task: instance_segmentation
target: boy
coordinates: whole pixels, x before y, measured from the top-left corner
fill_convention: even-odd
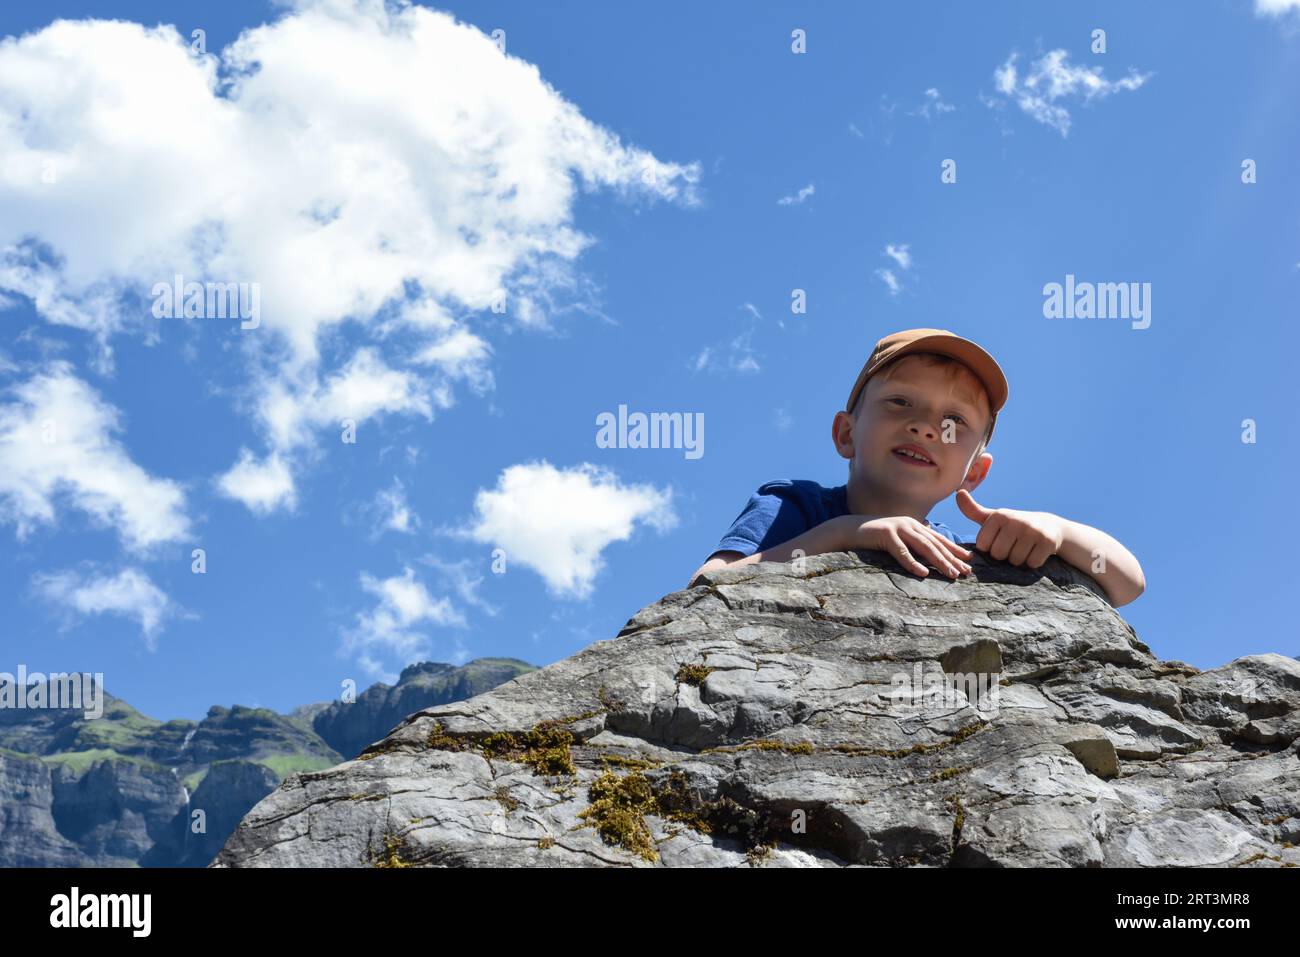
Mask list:
[[[961,512],[981,527],[973,546],[995,559],[1038,569],[1053,553],[1096,579],[1114,608],[1129,603],[1145,590],[1144,575],[1135,557],[1116,540],[1100,530],[1044,512],[984,508],[970,494],[988,475],[993,458],[985,451],[1009,389],[997,361],[975,343],[942,329],[911,329],[881,338],[859,374],[844,410],[835,414],[831,433],[838,453],[849,462],[849,479],[845,486],[827,488],[806,480],[769,482],[758,489],[692,580],[706,570],[761,561],[785,562],[796,556],[857,549],[889,551],[903,567],[922,577],[929,575],[925,562],[953,579],[971,573],[970,553],[944,525],[927,521],[931,507],[955,491]],[[1104,557],[1104,571],[1093,571],[1096,554]]]

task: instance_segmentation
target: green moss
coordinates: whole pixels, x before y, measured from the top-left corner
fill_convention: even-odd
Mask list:
[[[499,786],[494,790],[493,795],[498,802],[509,812],[517,810],[520,805],[519,801],[511,796],[508,789],[504,786]]]
[[[620,779],[612,771],[606,771],[592,782],[588,794],[591,805],[577,815],[588,822],[578,827],[594,826],[605,843],[622,847],[651,862],[657,861],[658,857],[645,815],[658,812],[658,805],[649,781],[639,772],[633,772]]]
[[[715,668],[709,666],[692,664],[683,664],[679,668],[675,676],[676,681],[689,684],[695,686],[699,686]]]
[[[954,823],[952,833],[952,850],[955,855],[960,842],[965,819],[965,809],[959,796],[953,795],[946,800],[949,806],[955,813]]]
[[[734,746],[721,746],[703,749],[700,753],[709,753],[713,752],[728,753],[749,750],[776,750],[799,754],[810,754],[819,749],[808,742],[798,742],[790,743],[775,741],[768,739],[762,739]]]
[[[377,868],[407,868],[414,865],[400,857],[400,853],[404,848],[404,841],[400,836],[384,834],[385,849],[380,856],[371,858],[371,866]]]
[[[928,780],[932,783],[950,779],[958,775],[972,770],[971,766],[960,766],[942,770],[933,774]]]
[[[498,732],[488,736],[480,745],[480,752],[488,759],[496,758],[530,764],[536,773],[543,775],[575,775],[576,771],[569,746],[574,742],[573,734],[563,727],[563,721],[548,720],[540,723],[522,735],[516,735],[506,732]]]
[[[544,850],[548,849],[554,846],[556,842],[553,837],[546,836],[539,839],[537,845],[539,849]]]
[[[644,770],[662,766],[664,762],[647,759],[634,758],[618,755],[602,755],[601,759],[607,770],[611,767],[618,767],[633,770]]]

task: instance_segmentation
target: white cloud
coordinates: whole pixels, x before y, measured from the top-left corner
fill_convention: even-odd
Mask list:
[[[458,598],[464,603],[478,608],[490,616],[499,614],[499,609],[488,602],[479,595],[478,591],[484,580],[483,576],[473,576],[470,569],[477,567],[475,562],[465,558],[455,562],[446,562],[431,554],[422,557],[420,561],[437,569],[445,582],[449,583],[456,593]]]
[[[676,526],[671,487],[662,490],[647,484],[622,484],[611,470],[587,463],[563,470],[544,461],[510,466],[499,475],[495,490],[480,489],[475,500],[475,519],[460,535],[504,549],[507,568],[525,566],[539,574],[553,594],[562,597],[586,598],[590,593],[603,564],[602,551],[612,543],[629,539],[639,523],[648,524],[661,533]]]
[[[1300,11],[1300,0],[1256,0],[1255,9],[1256,16],[1267,16],[1278,17],[1290,13]]]
[[[89,573],[82,575],[72,570],[34,575],[32,581],[35,591],[44,599],[58,606],[60,612],[71,617],[104,614],[113,614],[135,619],[141,627],[146,644],[150,651],[156,650],[158,634],[165,620],[185,613],[139,569],[134,567],[124,569],[115,575]]]
[[[265,515],[281,508],[293,510],[297,505],[296,489],[293,477],[286,463],[278,453],[273,453],[259,461],[249,449],[241,448],[238,460],[231,469],[216,479],[215,484],[220,493],[243,504],[256,514]]]
[[[372,675],[385,674],[377,657],[384,654],[396,656],[404,664],[427,657],[429,653],[428,637],[422,629],[429,627],[466,626],[465,619],[446,597],[434,599],[409,566],[404,566],[402,575],[379,579],[362,571],[360,578],[362,589],[378,599],[373,608],[357,614],[355,625],[344,633],[343,652],[357,654],[359,663]]]
[[[906,244],[899,245],[887,244],[884,254],[894,260],[901,268],[905,270],[910,268],[912,260],[908,251],[910,245]]]
[[[192,281],[258,282],[262,324],[237,334],[258,393],[277,404],[262,417],[275,428],[328,426],[335,408],[314,412],[316,396],[361,399],[335,378],[349,354],[332,367],[319,342],[343,325],[390,348],[370,354],[368,371],[409,363],[419,368],[383,376],[406,397],[371,409],[427,416],[430,403],[448,407],[457,378],[480,390],[491,388],[488,345],[468,326],[467,317],[503,300],[513,321],[540,329],[568,307],[565,297],[591,298],[573,263],[594,240],[571,225],[576,192],[608,187],[624,200],[698,204],[699,165],[664,162],[589,121],[542,78],[536,66],[501,52],[488,36],[453,16],[397,0],[298,0],[280,20],[244,32],[218,56],[190,54],[189,39],[169,24],[151,28],[125,21],[63,20],[0,46],[0,289],[28,296],[45,320],[85,329],[99,341],[101,368],[109,368],[111,336],[157,328],[150,323],[223,320],[153,320],[139,298],[177,273]],[[308,439],[269,431],[269,451],[283,453]]]
[[[70,364],[56,359],[44,371],[6,389],[18,401],[0,404],[0,522],[14,523],[19,540],[25,539],[38,525],[55,523],[60,503],[84,512],[98,525],[114,528],[126,547],[137,550],[184,538],[190,532],[182,487],[176,482],[154,477],[134,462],[114,435],[123,431],[121,414],[72,372]]]
[[[762,369],[752,345],[753,329],[751,328],[726,341],[705,347],[688,362],[688,368],[695,372],[708,371],[712,373],[756,374]]]
[[[814,194],[815,190],[815,186],[811,183],[798,191],[797,196],[792,196],[788,195],[778,199],[777,204],[782,205],[802,204],[808,197]]]
[[[1057,48],[1033,63],[1023,77],[1018,74],[1015,64],[1018,54],[1013,52],[1004,64],[994,71],[995,87],[999,93],[1015,101],[1020,108],[1038,121],[1057,129],[1064,137],[1068,135],[1071,119],[1068,109],[1057,102],[1080,96],[1085,104],[1121,91],[1139,89],[1153,74],[1140,74],[1131,68],[1129,76],[1113,81],[1105,79],[1102,68],[1068,64],[1068,52]]]
[[[910,270],[913,262],[909,249],[909,244],[900,244],[896,245],[891,243],[886,245],[882,255],[894,261],[898,268],[904,271]],[[881,268],[874,271],[875,275],[884,282],[889,290],[891,296],[897,296],[903,287],[900,276],[891,268]]]
[[[372,509],[378,520],[374,534],[377,535],[389,530],[401,533],[412,533],[419,527],[420,521],[418,517],[410,508],[406,500],[404,488],[399,478],[395,477],[392,486],[377,493]]]
[[[920,116],[928,121],[932,115],[939,115],[955,111],[956,107],[952,104],[943,101],[940,92],[935,88],[928,88],[925,92],[925,99],[913,114]]]
[[[388,367],[373,348],[365,347],[358,350],[344,367],[321,382],[312,377],[295,386],[279,379],[268,383],[258,405],[258,414],[274,447],[279,450],[290,450],[310,443],[317,429],[329,428],[341,431],[343,420],[350,419],[359,427],[368,420],[381,415],[394,413],[417,414],[432,421],[434,404],[444,408],[452,404],[446,391],[433,390],[418,375]]]

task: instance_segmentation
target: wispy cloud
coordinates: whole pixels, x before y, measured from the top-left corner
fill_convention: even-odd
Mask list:
[[[383,666],[379,656],[394,656],[402,665],[430,656],[430,640],[426,630],[431,627],[466,626],[465,618],[446,597],[434,598],[409,566],[404,566],[402,574],[380,579],[363,572],[359,576],[362,589],[377,599],[372,607],[357,614],[354,625],[344,631],[342,650],[344,654],[356,654],[359,664],[370,675],[381,680],[396,681],[397,675]]]
[[[40,372],[6,390],[16,401],[0,403],[0,522],[14,523],[20,541],[40,525],[55,525],[61,509],[70,507],[88,515],[96,524],[114,529],[126,547],[139,552],[163,543],[181,540],[190,533],[190,522],[185,512],[185,494],[180,483],[153,476],[133,461],[118,437],[124,431],[122,415],[90,386],[75,375],[69,363],[57,359]]]
[[[944,102],[938,89],[931,87],[924,92],[925,99],[914,111],[910,111],[912,115],[920,116],[928,121],[932,117],[955,111],[956,107],[952,104]]]
[[[802,204],[808,197],[813,195],[815,191],[815,186],[811,183],[799,190],[796,196],[787,195],[777,200],[777,205],[787,205]]]
[[[110,614],[129,618],[138,622],[149,651],[156,651],[157,637],[165,621],[173,617],[196,617],[180,608],[138,568],[128,567],[115,574],[68,570],[34,575],[32,581],[33,590],[43,599],[55,605],[58,611],[69,619],[93,615]]]
[[[1257,16],[1279,17],[1287,14],[1300,12],[1300,0],[1256,0],[1254,9]]]
[[[884,254],[891,258],[897,263],[899,267],[905,270],[910,268],[911,264],[911,257],[908,251],[908,244],[899,245],[887,244]]]
[[[1114,81],[1104,78],[1102,67],[1087,67],[1068,63],[1068,53],[1061,48],[1049,52],[1033,63],[1023,75],[1017,72],[1016,64],[1018,54],[1013,52],[1004,64],[994,72],[995,90],[1036,120],[1058,130],[1063,137],[1067,136],[1071,125],[1071,116],[1064,103],[1076,99],[1088,104],[1121,91],[1138,90],[1154,73],[1142,74],[1131,68],[1128,76]]]
[[[898,269],[905,272],[911,270],[913,262],[908,244],[895,244],[887,244],[881,255],[890,259],[897,265]],[[892,268],[880,268],[875,270],[875,274],[887,287],[891,296],[897,296],[901,291],[903,286],[899,273]]]

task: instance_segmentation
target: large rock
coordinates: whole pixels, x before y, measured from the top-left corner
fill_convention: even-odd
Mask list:
[[[974,556],[975,576],[958,581],[912,576],[881,552],[838,553],[718,571],[640,611],[617,636],[468,700],[419,710],[354,759],[325,771],[291,775],[245,817],[211,866],[729,866],[1293,866],[1300,861],[1300,662],[1275,653],[1245,657],[1205,673],[1178,661],[1159,661],[1104,599],[1095,581],[1055,558],[1037,572]],[[953,688],[943,697],[925,695],[935,681]]]

